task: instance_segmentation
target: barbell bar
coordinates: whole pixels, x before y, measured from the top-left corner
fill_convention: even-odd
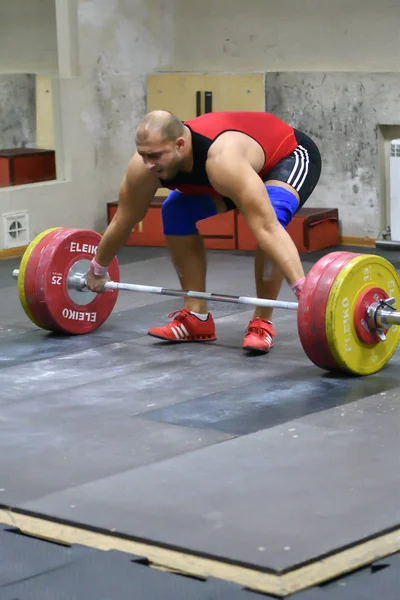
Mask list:
[[[103,285],[105,290],[128,291],[163,295],[186,298],[186,297],[214,301],[241,304],[264,307],[271,307],[298,311],[298,303],[265,299],[253,297],[228,295],[204,292],[176,290],[167,288],[139,284],[135,284],[120,282],[109,281]],[[67,285],[68,289],[87,293],[85,273],[77,273],[73,276],[68,278]],[[14,269],[12,274],[15,279],[18,279],[19,273],[19,269]]]
[[[395,306],[400,304],[400,281],[394,266],[381,257],[341,251],[328,253],[315,264],[307,275],[299,302],[290,302],[205,292],[177,290],[155,286],[119,282],[119,266],[116,256],[111,262],[108,269],[110,280],[105,285],[106,293],[96,294],[87,289],[85,278],[91,259],[95,254],[101,235],[89,230],[55,228],[42,233],[33,240],[23,255],[19,269],[13,271],[12,276],[18,279],[18,290],[21,303],[27,315],[35,324],[44,329],[71,334],[90,333],[102,325],[111,313],[115,305],[119,291],[129,291],[248,305],[296,310],[300,341],[305,352],[312,362],[323,369],[365,375],[377,372],[388,363],[396,350],[400,339],[400,313],[396,312]]]

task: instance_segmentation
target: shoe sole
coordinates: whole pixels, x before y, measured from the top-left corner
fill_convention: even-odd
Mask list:
[[[203,342],[216,341],[217,339],[215,335],[215,337],[203,338],[181,339],[172,339],[165,337],[160,336],[150,333],[148,333],[148,335],[157,339],[170,342],[172,343],[195,342],[200,343],[198,342]]]
[[[262,349],[258,347],[246,346],[242,346],[243,350],[255,352],[262,354],[265,354],[269,352],[273,347],[274,346],[271,346],[267,349]]]

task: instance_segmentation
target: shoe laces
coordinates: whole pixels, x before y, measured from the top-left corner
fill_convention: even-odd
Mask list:
[[[185,309],[178,309],[172,312],[168,315],[168,318],[173,318],[175,322],[182,322],[190,313],[189,309],[183,308]]]
[[[276,335],[271,322],[261,319],[257,318],[250,322],[246,332],[247,334],[251,333],[255,333],[264,336],[266,332],[273,337],[277,336]],[[252,325],[253,322],[257,324]]]

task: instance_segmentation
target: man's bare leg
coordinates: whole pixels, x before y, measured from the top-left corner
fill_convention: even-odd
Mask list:
[[[285,228],[280,225],[278,221],[275,221],[268,230],[262,232],[264,245],[258,239],[258,245],[263,245],[266,252],[275,262],[279,267],[284,277],[298,296],[300,289],[293,284],[302,284],[305,276],[299,253],[293,241]],[[266,184],[285,188],[295,195],[298,201],[300,200],[298,192],[290,185],[284,182],[277,180],[268,180]],[[275,211],[271,205],[271,212]]]
[[[275,265],[272,262],[261,249],[257,246],[255,258],[254,269],[257,296],[258,298],[275,299],[278,297],[283,280],[283,275],[279,268]],[[254,318],[259,318],[271,321],[272,319],[273,308],[265,307],[256,307],[254,314]]]
[[[206,292],[206,278],[207,262],[206,251],[202,236],[198,233],[186,236],[166,236],[168,248],[179,279],[182,290],[187,290]],[[202,314],[207,314],[208,310],[207,301],[193,298],[185,298],[185,302],[184,307],[191,311]],[[218,214],[226,211],[226,205],[222,198],[217,197],[213,197],[213,201],[215,205]]]
[[[207,263],[205,247],[201,236],[198,232],[197,234],[186,236],[166,236],[168,248],[179,279],[182,290],[206,291],[206,273]],[[208,313],[207,302],[204,300],[192,298],[185,298],[185,308],[191,311],[203,314]]]

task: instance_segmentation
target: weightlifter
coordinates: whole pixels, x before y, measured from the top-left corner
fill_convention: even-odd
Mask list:
[[[143,219],[158,188],[165,187],[172,190],[162,205],[163,227],[171,257],[183,290],[206,291],[206,255],[204,243],[195,223],[199,221],[238,207],[258,243],[255,258],[255,277],[257,297],[276,299],[284,277],[298,298],[304,281],[304,273],[298,252],[286,228],[299,208],[303,206],[315,188],[321,174],[321,156],[313,140],[271,114],[262,112],[232,112],[208,113],[185,122],[167,111],[157,110],[147,114],[139,124],[136,134],[136,152],[130,162],[119,192],[118,208],[101,241],[87,276],[88,289],[100,294],[107,279],[107,266],[121,247],[125,244],[134,226]],[[175,342],[188,341],[208,341],[216,339],[214,320],[204,300],[186,297],[184,308],[168,316],[173,319],[164,326],[151,328],[148,333],[154,337]],[[274,344],[275,331],[272,322],[272,308],[257,307],[247,327],[243,343],[243,349],[267,352]]]

